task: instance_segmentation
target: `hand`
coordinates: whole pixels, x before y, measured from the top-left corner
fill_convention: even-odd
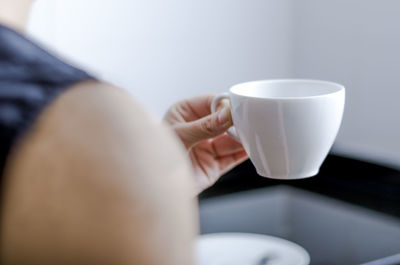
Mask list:
[[[211,114],[211,103],[215,95],[207,95],[184,100],[173,105],[167,112],[163,120],[172,127],[188,151],[195,173],[198,192],[202,191],[215,183],[220,176],[239,164],[248,159],[248,157],[241,144],[235,140],[229,135],[226,132],[233,124],[229,106],[222,105],[216,113]]]

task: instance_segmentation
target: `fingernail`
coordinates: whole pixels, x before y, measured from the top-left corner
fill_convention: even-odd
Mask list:
[[[218,121],[220,125],[226,125],[230,120],[229,109],[228,107],[224,107],[223,109],[219,111],[218,117]]]

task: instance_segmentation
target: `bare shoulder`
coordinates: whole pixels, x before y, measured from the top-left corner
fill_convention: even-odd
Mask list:
[[[190,246],[196,229],[194,206],[190,199],[191,173],[182,149],[171,132],[165,128],[125,91],[103,83],[89,82],[79,84],[62,95],[43,113],[34,127],[18,145],[8,165],[4,188],[5,192],[2,212],[3,218],[1,229],[1,254],[3,263],[34,264],[33,259],[42,264],[77,264],[81,258],[83,263],[112,264],[191,264]],[[93,260],[94,256],[102,260]]]
[[[86,82],[79,84],[66,92],[47,108],[30,131],[17,146],[14,159],[22,161],[26,164],[31,160],[38,162],[46,161],[49,168],[58,163],[65,164],[69,168],[63,168],[63,172],[79,169],[96,170],[103,172],[108,169],[114,174],[124,170],[140,170],[134,175],[139,176],[141,171],[162,170],[159,172],[171,172],[180,168],[187,169],[187,163],[185,154],[174,135],[158,121],[126,91],[105,83],[93,82]]]

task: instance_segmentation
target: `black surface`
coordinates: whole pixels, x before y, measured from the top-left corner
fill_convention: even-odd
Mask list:
[[[260,177],[256,172],[251,162],[247,161],[222,177],[214,186],[203,192],[200,196],[201,199],[242,191],[276,185],[287,185],[319,193],[327,196],[375,210],[398,217],[400,217],[400,171],[385,167],[365,162],[333,155],[329,155],[322,166],[320,172],[317,176],[311,178],[298,180],[276,180]]]

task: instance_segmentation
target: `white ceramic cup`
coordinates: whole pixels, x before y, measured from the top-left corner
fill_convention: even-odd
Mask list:
[[[268,80],[243,83],[231,87],[229,93],[224,93],[216,97],[212,103],[212,112],[215,112],[219,101],[225,98],[230,100],[232,115],[234,126],[227,132],[241,142],[255,167],[259,175],[270,178],[281,179],[296,179],[310,177],[317,174],[321,165],[325,159],[337,135],[343,115],[345,99],[345,89],[342,85],[326,81],[291,79]]]

